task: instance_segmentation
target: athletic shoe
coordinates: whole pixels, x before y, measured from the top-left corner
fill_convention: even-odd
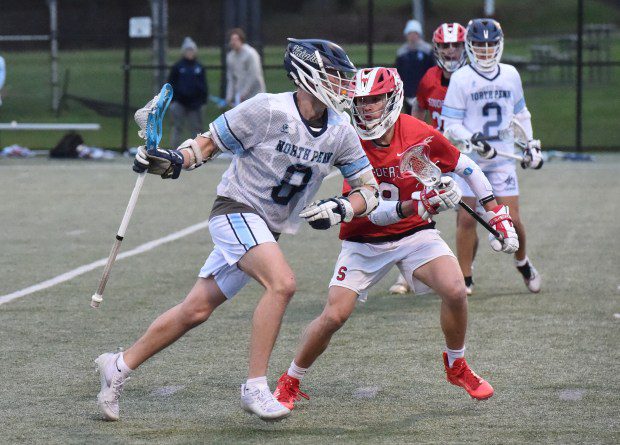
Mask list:
[[[290,409],[284,406],[277,400],[266,386],[262,388],[255,387],[251,388],[247,388],[245,384],[241,384],[241,406],[245,411],[256,415],[260,418],[267,421],[274,420],[278,420],[287,416],[290,414]]]
[[[274,395],[281,404],[290,410],[292,410],[296,401],[300,401],[302,397],[308,400],[310,399],[308,395],[300,390],[299,386],[300,384],[300,380],[290,376],[286,372],[278,379],[276,390],[274,391]]]
[[[518,271],[520,272],[528,289],[533,293],[537,293],[540,292],[541,286],[541,276],[531,263],[529,261],[523,266],[517,266]]]
[[[392,294],[406,294],[410,292],[411,290],[405,278],[400,274],[396,282],[389,288],[389,292]]]
[[[445,351],[443,355],[445,369],[447,376],[447,380],[454,385],[463,387],[472,398],[479,400],[485,400],[491,397],[494,393],[492,386],[486,381],[470,369],[464,358],[459,358],[455,360],[452,367],[449,367],[448,357]]]
[[[473,290],[474,284],[472,277],[465,277],[465,283],[467,297],[473,294]]]
[[[121,353],[104,353],[95,360],[95,366],[100,375],[101,389],[97,397],[98,407],[106,420],[115,421],[119,419],[119,399],[123,389],[124,384],[129,378],[122,375],[120,371],[110,373],[106,371],[109,369],[109,364],[116,361]],[[119,368],[115,365],[117,370]]]

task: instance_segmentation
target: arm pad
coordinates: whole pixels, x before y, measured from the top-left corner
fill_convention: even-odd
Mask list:
[[[352,189],[348,194],[359,193],[366,203],[366,208],[363,213],[355,216],[361,217],[370,214],[379,204],[379,187],[375,177],[371,169],[369,169],[353,179],[349,179],[347,180]],[[367,187],[373,188],[371,190]]]
[[[468,185],[481,203],[487,202],[488,198],[493,196],[493,190],[490,183],[478,165],[466,155],[460,154],[458,162],[454,172],[459,176],[466,181]]]

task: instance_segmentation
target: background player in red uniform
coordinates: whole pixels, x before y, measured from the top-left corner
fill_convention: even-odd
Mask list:
[[[412,115],[421,120],[426,121],[426,115],[429,113],[433,127],[443,132],[443,123],[441,119],[441,110],[452,73],[464,65],[467,60],[465,45],[466,29],[458,23],[443,23],[435,30],[432,39],[433,49],[437,65],[429,69],[420,81],[412,110]],[[390,293],[403,294],[411,290],[405,278],[401,273],[397,280],[389,289]]]
[[[453,207],[460,201],[460,190],[452,178],[442,177],[443,188],[439,189],[425,188],[416,180],[400,173],[400,155],[410,147],[425,146],[431,161],[437,164],[444,173],[452,171],[465,178],[487,211],[483,217],[506,237],[503,244],[493,237],[492,248],[510,253],[518,249],[518,240],[506,207],[497,205],[489,183],[476,164],[450,144],[438,131],[411,116],[399,113],[403,101],[402,83],[395,69],[373,68],[358,71],[355,82],[354,124],[378,182],[383,199],[378,208],[366,218],[360,218],[341,225],[342,248],[330,285],[327,303],[322,314],[310,323],[305,332],[297,354],[288,371],[281,376],[274,396],[291,410],[295,402],[306,395],[300,391],[299,384],[307,370],[326,348],[332,336],[345,322],[351,314],[358,298],[365,298],[369,289],[396,264],[410,284],[418,290],[432,288],[442,300],[440,320],[446,343],[446,350],[443,355],[448,381],[463,388],[475,399],[486,399],[494,395],[492,386],[472,371],[464,360],[465,338],[467,323],[467,301],[464,280],[455,256],[436,230],[430,216]],[[419,199],[409,199],[413,192],[419,194]],[[351,188],[344,182],[345,193]]]

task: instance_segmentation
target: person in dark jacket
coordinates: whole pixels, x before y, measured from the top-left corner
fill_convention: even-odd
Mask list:
[[[205,69],[197,60],[197,44],[189,37],[185,37],[181,48],[182,58],[171,69],[168,81],[173,89],[173,98],[169,108],[173,123],[173,129],[171,137],[171,143],[173,147],[179,146],[184,139],[195,136],[203,131],[202,108],[208,98],[208,88]],[[186,124],[189,128],[188,133],[183,133]]]
[[[416,95],[419,82],[429,68],[435,65],[432,49],[431,45],[422,39],[422,28],[420,23],[416,20],[409,20],[406,25],[403,32],[406,42],[397,50],[396,67],[404,85],[404,96],[403,113],[411,115],[412,105]]]

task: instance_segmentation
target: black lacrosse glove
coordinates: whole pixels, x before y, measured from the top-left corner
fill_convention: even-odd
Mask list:
[[[485,159],[492,159],[496,157],[497,153],[496,149],[491,146],[487,141],[482,138],[486,137],[480,132],[478,132],[473,134],[471,138],[471,142],[478,153]]]
[[[183,156],[181,152],[177,150],[163,149],[159,148],[148,150],[142,145],[136,154],[133,166],[133,170],[138,173],[142,173],[145,171],[152,174],[158,174],[164,179],[178,179],[183,165]]]

